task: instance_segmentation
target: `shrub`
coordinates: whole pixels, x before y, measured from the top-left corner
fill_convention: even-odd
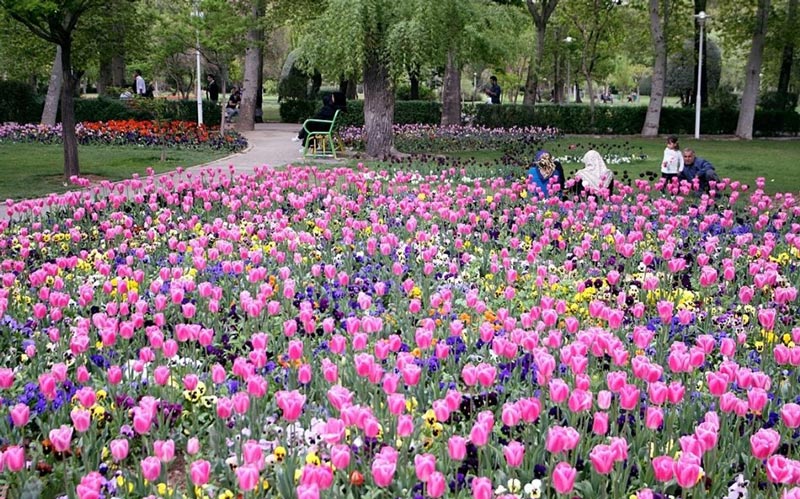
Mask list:
[[[302,123],[304,120],[313,116],[320,105],[314,101],[295,99],[291,99],[289,100],[284,100],[281,102],[279,111],[282,123]]]
[[[92,122],[116,120],[147,120],[156,118],[149,105],[152,101],[148,99],[140,99],[122,100],[105,97],[100,97],[96,99],[76,99],[75,104],[76,122]],[[164,104],[164,115],[160,118],[171,121],[197,121],[197,106],[196,101],[188,100],[161,100]],[[203,100],[203,122],[209,126],[219,126],[221,119],[221,111],[219,105],[207,100]]]
[[[0,80],[0,122],[9,122],[30,123],[37,122],[41,119],[42,103],[30,86],[24,83],[16,81],[4,81]]]
[[[411,101],[411,89],[410,85],[401,85],[396,91],[396,99],[399,101]],[[419,100],[426,101],[431,101],[436,100],[437,97],[434,91],[429,88],[425,86],[419,86]]]
[[[798,93],[788,93],[784,94],[774,91],[770,91],[761,95],[759,104],[762,109],[767,110],[790,111],[796,109],[798,102]]]

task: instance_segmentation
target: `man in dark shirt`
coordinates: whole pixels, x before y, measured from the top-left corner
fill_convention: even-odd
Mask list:
[[[490,84],[489,88],[485,90],[486,95],[490,96],[490,104],[500,104],[501,98],[502,90],[498,83],[497,76],[490,76]]]
[[[679,178],[691,182],[696,178],[699,179],[701,191],[708,192],[710,188],[709,180],[720,181],[712,164],[708,161],[700,157],[696,156],[694,150],[690,148],[684,148],[683,153],[684,167],[682,171],[679,175]]]
[[[208,82],[207,91],[209,100],[216,104],[218,101],[220,89],[213,76],[208,74],[207,78]]]

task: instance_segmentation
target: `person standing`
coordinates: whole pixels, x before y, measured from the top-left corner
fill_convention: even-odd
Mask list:
[[[213,75],[208,75],[207,78],[208,83],[207,88],[207,93],[209,100],[215,104],[218,102],[220,89]]]
[[[493,75],[490,78],[490,86],[485,91],[486,95],[490,98],[489,104],[501,104],[501,99],[502,89],[498,83],[497,77]]]
[[[664,151],[661,167],[662,178],[665,179],[665,187],[671,182],[673,178],[677,178],[684,168],[684,163],[683,156],[680,149],[678,137],[674,135],[670,135],[667,139],[666,147]]]
[[[147,89],[145,81],[142,76],[141,71],[137,69],[134,74],[135,75],[134,84],[134,91],[137,96],[143,97],[147,94]]]

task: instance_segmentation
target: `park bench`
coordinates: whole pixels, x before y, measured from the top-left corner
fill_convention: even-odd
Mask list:
[[[337,109],[332,120],[324,120],[312,118],[305,120],[303,127],[307,134],[304,142],[303,157],[328,157],[337,158],[336,153],[338,148],[337,143],[338,137],[335,137],[335,131],[336,121],[341,111]],[[311,123],[318,124],[323,130],[319,130],[313,131],[308,129]]]

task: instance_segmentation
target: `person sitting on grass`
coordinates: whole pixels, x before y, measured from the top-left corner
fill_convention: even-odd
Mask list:
[[[556,195],[556,188],[562,193],[564,192],[564,172],[561,163],[557,160],[553,159],[550,153],[545,150],[541,150],[536,153],[535,158],[528,171],[528,182],[531,186],[535,186],[542,197],[548,197],[552,195]]]
[[[702,192],[708,193],[710,189],[710,181],[719,181],[719,178],[715,171],[714,166],[708,161],[703,158],[696,156],[694,150],[686,147],[683,151],[683,157],[684,167],[679,178],[686,181],[693,182],[696,177],[699,181],[699,187]]]
[[[608,188],[609,194],[613,194],[613,172],[608,168],[599,152],[595,150],[589,150],[582,158],[585,167],[576,173],[576,182],[573,186],[573,190],[578,194],[582,194],[585,190],[591,193],[598,193]]]

